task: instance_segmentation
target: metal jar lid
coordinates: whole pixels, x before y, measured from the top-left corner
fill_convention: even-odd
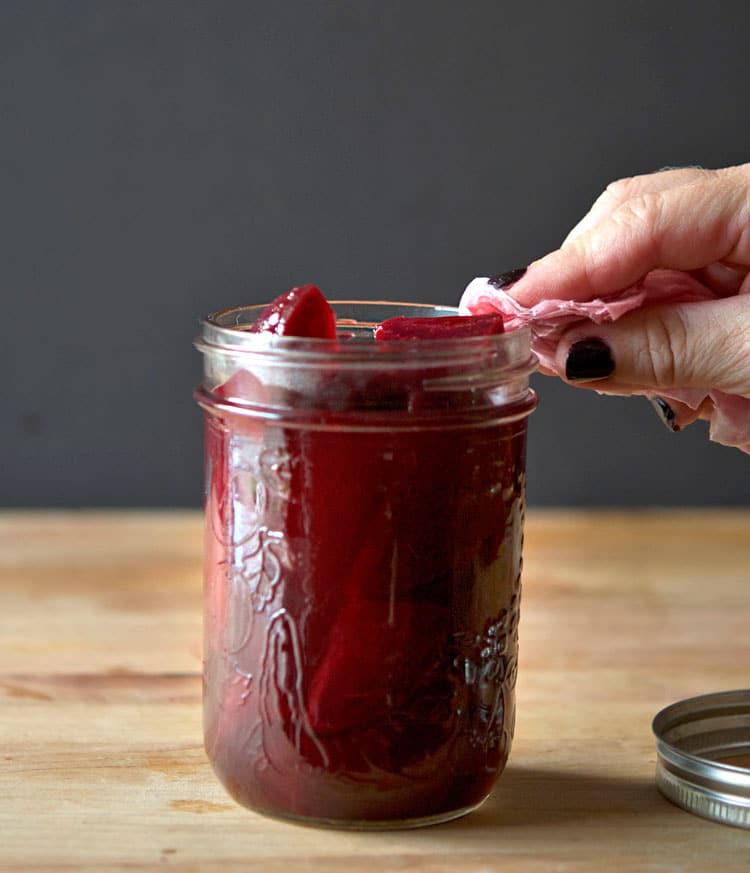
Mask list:
[[[681,701],[664,709],[656,715],[652,727],[657,740],[656,784],[663,795],[672,802],[697,815],[727,824],[750,829],[750,689],[709,694]]]

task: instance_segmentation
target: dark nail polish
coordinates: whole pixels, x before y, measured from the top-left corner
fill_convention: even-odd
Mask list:
[[[608,345],[599,339],[589,338],[574,343],[569,349],[566,361],[566,379],[571,382],[582,381],[593,381],[606,378],[613,373],[615,365]]]
[[[679,432],[681,429],[680,425],[676,423],[676,415],[673,409],[661,398],[657,396],[649,397],[650,402],[656,411],[664,425],[672,432]]]
[[[528,267],[522,267],[500,273],[489,279],[489,283],[494,287],[498,289],[506,288],[519,280],[525,273]]]

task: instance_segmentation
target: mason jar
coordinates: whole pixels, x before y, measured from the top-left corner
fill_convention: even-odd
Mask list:
[[[205,415],[205,602],[204,705],[205,749],[218,777],[236,801],[262,814],[326,826],[356,828],[412,827],[451,819],[473,810],[486,798],[506,763],[514,731],[527,419],[536,402],[528,377],[535,364],[527,329],[479,338],[375,342],[372,334],[377,323],[396,315],[431,317],[457,314],[454,308],[392,303],[336,301],[337,340],[302,339],[251,332],[262,306],[234,308],[208,317],[197,345],[204,356],[204,379],[195,396]]]

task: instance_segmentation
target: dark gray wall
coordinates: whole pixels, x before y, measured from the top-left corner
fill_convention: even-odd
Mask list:
[[[556,246],[609,179],[673,165],[725,166],[750,160],[750,113],[748,109],[750,4],[742,2],[516,2],[413,0],[230,2],[5,2],[0,3],[0,284],[3,297],[0,505],[192,505],[201,499],[200,417],[190,398],[201,364],[191,345],[200,314],[227,305],[266,300],[293,284],[315,281],[333,296],[379,297],[453,303],[471,277],[518,266]],[[708,443],[702,424],[671,436],[644,399],[604,399],[539,377],[540,408],[532,420],[529,460],[530,502],[537,504],[746,503],[750,494],[750,457]]]

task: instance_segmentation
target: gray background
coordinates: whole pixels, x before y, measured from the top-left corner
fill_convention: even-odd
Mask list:
[[[354,0],[350,2],[5,2],[0,3],[0,284],[3,296],[0,506],[198,505],[201,493],[201,424],[190,391],[199,378],[200,358],[191,346],[200,314],[225,306],[266,300],[296,283],[315,282],[331,295],[455,303],[469,278],[522,265],[556,246],[610,179],[672,165],[722,166],[749,160],[750,4],[743,2],[439,2],[435,0]],[[702,423],[675,437],[666,431],[644,399],[604,399],[538,376],[540,407],[530,422],[529,495],[531,504],[742,504],[750,494],[750,458],[709,443]]]

